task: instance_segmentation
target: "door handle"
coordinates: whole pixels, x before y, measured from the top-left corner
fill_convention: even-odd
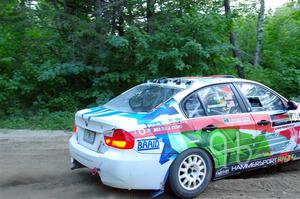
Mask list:
[[[219,128],[213,125],[209,125],[207,126],[203,128],[202,127],[202,131],[206,131],[210,132],[215,130]]]
[[[266,120],[262,120],[256,123],[258,124],[256,125],[265,126],[271,123],[271,122]]]

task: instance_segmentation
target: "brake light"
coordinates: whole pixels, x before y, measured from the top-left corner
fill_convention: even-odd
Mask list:
[[[73,126],[73,129],[74,135],[77,131],[77,127],[75,123]]]
[[[104,136],[105,143],[109,146],[120,149],[132,149],[134,145],[134,137],[129,133],[124,130],[120,129],[115,129],[112,135],[112,137],[108,136]]]

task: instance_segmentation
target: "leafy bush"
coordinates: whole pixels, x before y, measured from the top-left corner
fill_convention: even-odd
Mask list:
[[[138,0],[118,1],[109,1],[103,4],[99,1],[33,1],[18,1],[0,1],[1,24],[0,36],[0,127],[9,127],[56,128],[67,128],[76,110],[102,104],[114,96],[137,84],[153,78],[219,74],[237,75],[235,65],[240,64],[244,66],[246,77],[263,83],[290,98],[299,96],[300,90],[300,25],[300,6],[298,2],[289,3],[273,13],[266,14],[261,62],[260,66],[253,66],[256,35],[257,15],[255,4],[241,4],[232,8],[232,23],[227,21],[224,14],[223,1],[185,1],[180,0],[164,1],[155,1],[153,13],[149,13],[146,2]],[[237,34],[238,43],[242,53],[242,59],[238,60],[232,57],[232,47],[229,41],[229,27],[232,27]]]

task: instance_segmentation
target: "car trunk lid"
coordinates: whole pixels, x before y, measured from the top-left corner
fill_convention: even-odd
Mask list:
[[[117,111],[115,111],[101,107],[97,107],[95,108],[82,110],[76,113],[75,119],[75,123],[77,127],[77,133],[78,143],[83,146],[91,150],[101,152],[106,146],[104,143],[104,135],[109,134],[115,129],[120,128],[129,131],[134,128],[137,123],[137,119],[133,117],[129,117],[130,114]]]

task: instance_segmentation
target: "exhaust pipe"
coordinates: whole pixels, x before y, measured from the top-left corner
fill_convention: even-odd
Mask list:
[[[93,176],[97,174],[99,169],[95,168],[94,168],[91,170],[90,171]]]

